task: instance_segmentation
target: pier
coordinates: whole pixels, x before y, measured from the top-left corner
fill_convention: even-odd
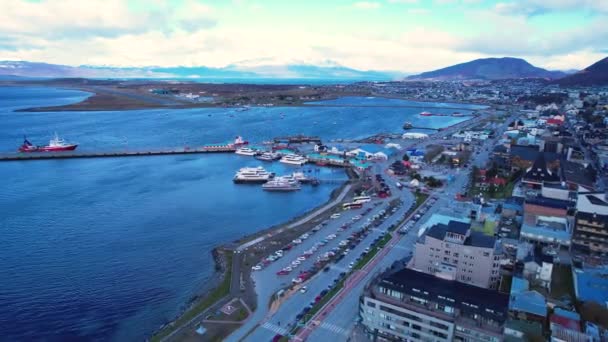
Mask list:
[[[321,143],[321,138],[317,136],[312,136],[296,135],[294,136],[277,137],[273,139],[275,144],[286,143],[292,144],[299,143]]]
[[[221,147],[214,146],[210,147],[190,148],[180,148],[157,150],[114,151],[94,152],[85,151],[81,152],[41,152],[19,153],[10,153],[0,154],[0,161],[20,161],[41,160],[64,159],[89,158],[103,158],[126,157],[158,156],[167,155],[183,155],[192,154],[215,153],[233,153],[237,149],[233,147]]]

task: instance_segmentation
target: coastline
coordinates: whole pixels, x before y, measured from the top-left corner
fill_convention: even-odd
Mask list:
[[[227,258],[227,253],[234,252],[239,245],[248,242],[265,235],[274,235],[273,233],[279,232],[275,238],[282,234],[289,225],[308,216],[334,201],[344,190],[347,185],[358,179],[358,175],[352,169],[346,169],[346,173],[348,177],[341,185],[332,191],[328,199],[324,202],[299,215],[279,224],[262,229],[252,234],[246,235],[231,242],[216,246],[212,251],[215,271],[211,283],[204,286],[199,290],[197,294],[187,301],[178,315],[173,319],[165,323],[155,331],[150,334],[149,341],[164,341],[171,340],[181,335],[179,330],[186,326],[191,325],[195,319],[217,307],[231,297],[230,291],[217,300],[195,314],[194,318],[180,326],[176,326],[176,322],[178,322],[189,315],[198,305],[207,300],[209,296],[218,289],[228,276],[232,276],[229,271],[234,269],[236,263],[242,261],[232,256],[239,254],[231,254]],[[250,268],[246,267],[244,268],[240,267],[242,278],[250,278]],[[250,286],[244,292],[251,291],[256,295],[250,280],[245,282]],[[301,226],[305,226],[307,222],[290,229],[296,231]],[[235,286],[231,284],[230,287]]]
[[[61,89],[77,90],[90,94],[81,101],[64,105],[20,108],[13,112],[83,112],[106,111],[124,111],[150,109],[182,109],[205,108],[240,108],[246,104],[219,102],[194,102],[179,98],[175,96],[147,94],[138,89],[102,86],[88,86],[68,84],[6,84],[5,86],[12,86],[16,87],[27,86],[49,87]],[[362,97],[371,96],[381,98],[426,103],[437,103],[438,99],[422,99],[403,97],[386,94],[378,94],[366,92],[337,92],[326,89],[319,94],[317,99],[301,99],[294,97],[289,100],[274,100],[260,104],[248,105],[253,108],[276,107],[375,107],[381,108],[386,107],[427,108],[423,105],[374,105],[324,104],[317,102],[330,101],[349,96]],[[440,103],[450,103],[456,105],[471,105],[488,106],[482,103],[472,101],[464,102],[456,100],[440,100]],[[467,109],[462,107],[451,106],[444,109]],[[235,100],[226,96],[223,101],[233,101]],[[485,110],[483,109],[468,109],[469,110]]]

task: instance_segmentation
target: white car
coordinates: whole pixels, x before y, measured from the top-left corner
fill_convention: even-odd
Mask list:
[[[297,258],[298,259],[296,260],[301,262],[306,260],[307,259],[303,256],[301,256]]]
[[[296,239],[292,241],[294,244],[298,244],[302,243],[302,240],[300,239]]]
[[[354,262],[351,262],[348,267],[350,269],[352,269],[354,266]]]
[[[263,268],[259,265],[256,265],[252,267],[252,270],[257,271],[261,270]]]
[[[300,278],[293,278],[292,281],[292,283],[297,284],[301,283],[302,281],[302,279]]]
[[[307,291],[307,286],[303,286],[300,290],[301,293],[306,293]]]
[[[335,219],[340,218],[341,215],[339,213],[334,213],[336,214],[332,214],[330,217],[331,219]]]

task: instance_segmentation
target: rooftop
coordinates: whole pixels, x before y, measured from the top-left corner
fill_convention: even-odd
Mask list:
[[[579,193],[577,203],[577,209],[579,212],[594,213],[602,215],[608,215],[608,202],[606,202],[605,193]]]
[[[538,316],[547,317],[547,306],[545,297],[537,291],[525,291],[517,294],[512,295],[509,304],[509,309],[516,311],[530,313]]]
[[[452,220],[451,220],[446,224],[438,223],[430,227],[427,232],[427,236],[429,236],[439,240],[444,240],[447,232],[452,232],[457,234],[464,235],[470,230],[470,224]],[[465,241],[464,245],[487,248],[494,248],[495,244],[495,237],[486,235],[481,232],[474,231],[470,231],[470,234]]]
[[[462,311],[471,312],[485,317],[489,317],[495,321],[504,322],[506,318],[506,313],[508,306],[509,296],[499,292],[462,283],[443,279],[424,273],[408,269],[404,269],[388,276],[380,281],[379,285],[399,291],[405,294],[458,308]]]
[[[608,267],[604,266],[605,267],[589,267],[582,269],[578,269],[574,272],[576,296],[580,301],[594,301],[605,305],[608,301]]]

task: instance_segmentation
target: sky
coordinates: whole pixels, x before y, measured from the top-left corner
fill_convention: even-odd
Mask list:
[[[478,58],[510,56],[524,58],[535,65],[557,70],[581,69],[608,55],[608,0],[369,0],[363,1],[341,0],[31,0],[0,0],[0,60],[20,60],[71,65],[138,66],[198,66],[221,67],[229,65],[252,66],[294,64],[339,65],[362,70],[380,70],[410,73],[426,71]]]

